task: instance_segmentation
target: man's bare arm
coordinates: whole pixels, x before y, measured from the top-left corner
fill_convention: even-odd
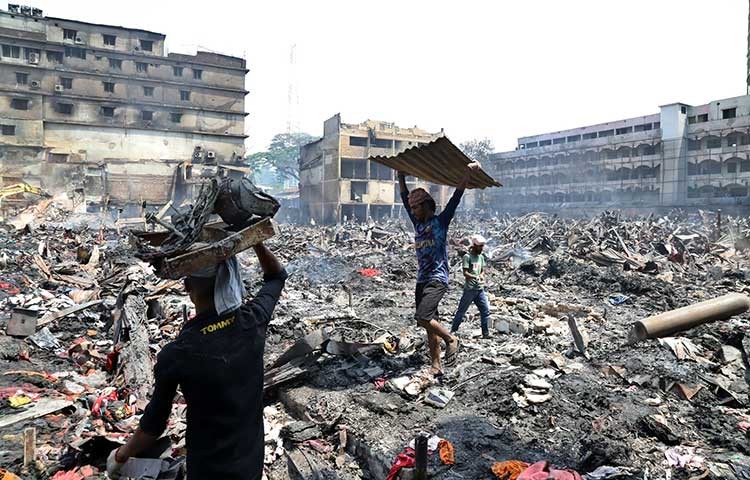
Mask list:
[[[259,261],[260,266],[264,274],[273,276],[282,272],[283,268],[281,264],[275,256],[262,242],[253,247]]]
[[[407,188],[405,179],[406,175],[404,172],[399,171],[398,174],[398,179],[401,193],[408,193],[408,188]]]
[[[471,273],[469,269],[464,269],[463,273],[465,278],[474,280],[479,279],[479,276]]]
[[[146,450],[153,445],[157,441],[159,437],[146,433],[139,426],[132,436],[128,440],[126,444],[118,448],[116,454],[116,458],[119,463],[124,463],[128,458],[137,456],[142,452]]]

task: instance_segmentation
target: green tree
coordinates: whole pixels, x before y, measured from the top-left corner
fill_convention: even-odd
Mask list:
[[[492,141],[488,138],[481,139],[473,139],[460,144],[459,147],[469,158],[482,164],[488,159],[490,154],[494,153],[494,147]]]
[[[258,152],[248,155],[245,160],[254,173],[269,169],[275,170],[277,180],[281,183],[288,179],[292,179],[299,180],[299,150],[301,146],[316,140],[316,137],[303,132],[296,132],[292,133],[283,133],[275,135],[272,139],[266,151]]]

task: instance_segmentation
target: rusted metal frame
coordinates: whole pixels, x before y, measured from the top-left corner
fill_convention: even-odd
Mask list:
[[[465,159],[464,165],[468,165],[472,161],[445,137],[441,137],[425,147],[412,147],[393,157],[375,156],[368,158],[371,160],[397,170],[403,170],[413,175],[429,182],[451,186],[455,186],[462,180],[457,163],[451,160],[454,158],[459,159]],[[485,188],[491,186],[502,186],[482,169],[470,173],[468,188]]]
[[[458,185],[463,178],[460,178],[457,162],[452,163],[446,156],[444,151],[437,144],[432,156],[425,155],[427,152],[418,150],[413,154],[424,164],[426,168],[430,169],[433,177],[433,183],[446,184],[452,186]],[[462,164],[467,166],[468,163]]]

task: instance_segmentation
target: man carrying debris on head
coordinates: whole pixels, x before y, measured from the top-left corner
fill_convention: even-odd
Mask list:
[[[465,278],[464,291],[457,310],[454,317],[451,330],[452,334],[456,333],[469,307],[473,303],[478,307],[480,314],[480,322],[483,338],[490,338],[488,327],[489,321],[489,303],[484,288],[484,275],[485,259],[482,252],[487,240],[481,235],[473,235],[469,238],[470,242],[469,253],[465,254],[463,258],[463,273]]]
[[[262,244],[257,244],[254,249],[264,276],[264,284],[252,301],[242,304],[244,290],[238,261],[235,256],[218,265],[194,274],[184,280],[185,288],[195,306],[196,315],[184,325],[177,339],[165,346],[159,353],[155,367],[155,390],[138,427],[127,443],[112,452],[107,460],[107,472],[110,479],[121,478],[121,469],[129,457],[136,457],[154,444],[166,427],[178,384],[187,403],[187,427],[186,438],[188,475],[190,479],[254,480],[261,478],[264,454],[264,440],[262,406],[263,374],[263,358],[266,329],[287,277],[285,270],[270,250]]]
[[[445,364],[450,367],[455,364],[459,347],[459,339],[450,333],[440,324],[438,314],[438,305],[447,290],[449,281],[449,269],[447,235],[448,228],[467,185],[472,171],[479,168],[479,164],[475,162],[467,165],[467,172],[440,215],[435,215],[436,203],[428,192],[421,188],[417,188],[409,192],[406,184],[404,172],[399,172],[398,176],[402,200],[406,211],[413,224],[415,231],[415,246],[418,264],[417,282],[415,294],[416,300],[416,310],[415,317],[417,324],[426,330],[431,363],[431,373],[437,375],[442,374],[440,355],[440,338],[446,343]]]

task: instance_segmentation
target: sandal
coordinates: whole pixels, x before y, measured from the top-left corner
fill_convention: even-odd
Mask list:
[[[453,351],[449,352],[446,346],[446,353],[444,358],[444,362],[447,367],[451,367],[455,365],[457,360],[457,355],[460,348],[460,338],[455,336],[456,340],[456,345]]]

